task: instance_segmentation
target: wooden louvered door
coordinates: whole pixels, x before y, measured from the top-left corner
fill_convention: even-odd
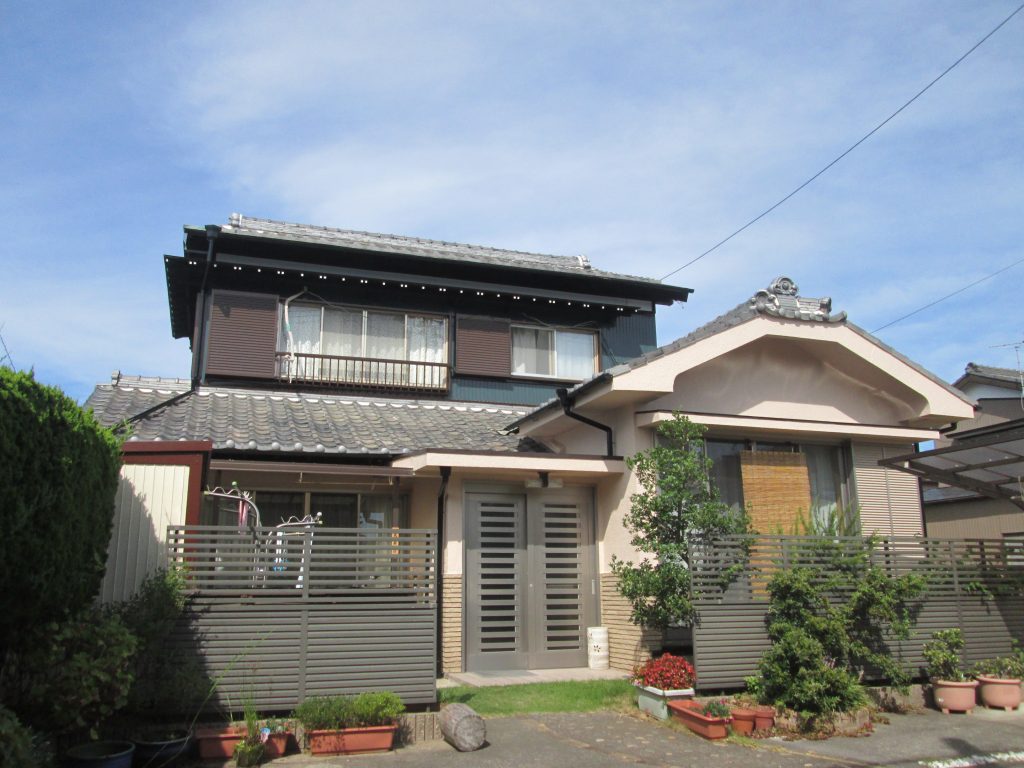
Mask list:
[[[597,591],[592,516],[589,491],[582,489],[540,489],[527,494],[466,494],[466,670],[474,671],[585,666],[587,662],[586,627],[596,620]]]
[[[526,561],[525,496],[511,494],[467,494],[466,557],[466,619],[467,647],[466,670],[481,671],[526,668],[525,606],[527,598]]]
[[[593,537],[589,492],[579,489],[545,489],[530,493],[528,500],[529,635],[528,666],[535,669],[579,667],[587,665],[586,628],[596,620],[597,585],[594,567]]]

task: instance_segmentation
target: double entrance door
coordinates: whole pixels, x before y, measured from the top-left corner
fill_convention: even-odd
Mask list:
[[[593,514],[590,489],[531,489],[522,493],[466,493],[466,670],[473,671],[578,667],[587,665],[586,629],[597,619],[597,590]]]

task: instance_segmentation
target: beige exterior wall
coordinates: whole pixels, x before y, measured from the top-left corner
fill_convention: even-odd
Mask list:
[[[147,575],[166,565],[166,529],[168,525],[181,525],[185,522],[190,469],[186,466],[165,465],[125,464],[121,468],[106,569],[100,592],[100,601],[107,602],[123,600],[132,596]]]
[[[881,459],[913,452],[913,445],[890,445],[853,442],[851,448],[852,452],[854,488],[859,509],[863,533],[896,536],[921,536],[924,532],[918,480],[915,476],[894,469],[880,467],[877,462]]]
[[[608,629],[609,639],[609,663],[612,668],[630,672],[638,664],[649,658],[653,651],[660,649],[662,636],[659,631],[640,628],[630,621],[631,608],[628,602],[617,590],[617,579],[612,573],[602,573],[600,577],[601,603],[601,619],[600,624]]]
[[[442,663],[441,674],[446,675],[463,671],[463,659],[462,655],[463,639],[462,627],[463,615],[463,576],[459,575],[444,575],[442,591]]]
[[[1024,511],[1009,501],[990,499],[980,499],[971,501],[950,502],[926,505],[925,512],[927,533],[928,537],[958,539],[973,539],[1000,538],[1007,534],[1024,534]]]

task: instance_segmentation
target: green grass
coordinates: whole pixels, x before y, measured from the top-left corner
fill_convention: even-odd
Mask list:
[[[635,705],[635,692],[631,683],[625,680],[601,680],[597,681],[574,681],[487,687],[467,687],[443,688],[438,690],[439,702],[443,704],[458,702],[465,703],[482,715],[507,715],[550,712],[584,712]]]

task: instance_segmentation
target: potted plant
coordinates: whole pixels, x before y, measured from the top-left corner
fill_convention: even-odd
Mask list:
[[[730,711],[728,703],[724,700],[713,700],[704,704],[691,700],[669,701],[668,706],[676,718],[684,723],[688,729],[709,740],[725,738],[728,732],[729,717]]]
[[[400,698],[391,692],[365,692],[353,698],[345,697],[314,697],[302,702],[292,715],[303,727],[308,745],[312,754],[356,754],[385,751],[392,748],[397,725],[396,721],[405,708]]]
[[[756,728],[757,712],[754,708],[738,705],[734,705],[731,709],[730,714],[733,731],[739,734],[748,735],[752,733]]]
[[[293,731],[293,726],[291,721],[287,719],[269,718],[263,724],[262,731],[266,733],[265,748],[265,755],[269,758],[284,756],[288,748],[288,743]]]
[[[1013,641],[1011,655],[982,661],[975,666],[974,673],[979,685],[978,693],[982,704],[987,707],[1002,709],[1009,711],[1015,710],[1020,704],[1022,699],[1021,682],[1024,677],[1024,648],[1019,647],[1016,641]]]
[[[269,734],[269,730],[264,733],[260,726],[258,717],[251,696],[244,702],[244,719],[245,729],[241,740],[236,743],[233,750],[233,755],[239,768],[245,768],[258,765],[264,756],[266,738]]]
[[[927,673],[931,681],[935,704],[942,712],[947,714],[952,711],[970,712],[975,707],[975,690],[979,683],[975,680],[968,680],[963,670],[961,655],[964,644],[961,629],[939,630],[933,634],[933,639],[923,646],[923,655],[927,665]]]
[[[755,730],[760,731],[770,730],[774,727],[775,719],[775,708],[770,705],[757,705],[753,707],[755,714]]]
[[[668,702],[675,700],[693,698],[696,676],[693,666],[684,658],[666,653],[656,659],[652,659],[634,669],[632,681],[638,692],[638,707],[643,711],[663,720],[668,718]]]

